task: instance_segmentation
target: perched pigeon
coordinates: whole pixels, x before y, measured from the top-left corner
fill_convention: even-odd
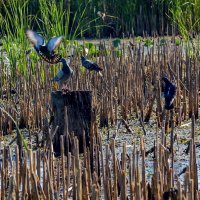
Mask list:
[[[172,83],[171,83],[167,77],[163,77],[162,80],[163,80],[165,84],[164,91],[165,105],[165,109],[169,110],[174,108],[173,102],[176,94],[176,86]]]
[[[26,34],[28,38],[34,46],[35,49],[40,56],[46,61],[52,64],[56,64],[56,63],[60,62],[61,56],[55,53],[54,51],[57,46],[61,43],[63,36],[52,37],[47,43],[46,45],[45,42],[42,36],[41,36],[35,32],[31,30],[27,29],[26,32]]]
[[[91,61],[82,56],[81,58],[82,64],[85,68],[91,71],[93,70],[99,73],[100,76],[102,76],[101,72],[100,71],[104,70],[98,66],[97,63]]]
[[[67,80],[72,76],[73,76],[73,71],[69,65],[68,64],[66,59],[65,58],[61,58],[59,62],[62,62],[63,65],[62,68],[53,79],[52,81],[54,81],[58,82],[60,89],[62,89],[64,91],[69,90],[66,85]]]

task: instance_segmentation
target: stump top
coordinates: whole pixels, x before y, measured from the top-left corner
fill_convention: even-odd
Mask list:
[[[88,96],[87,95],[91,96],[92,95],[92,91],[88,90],[79,90],[67,92],[66,94],[63,94],[61,90],[56,90],[58,91],[52,91],[51,93],[51,97],[54,98],[62,98],[76,95],[81,94],[79,95],[84,95]]]
[[[57,91],[52,91],[51,95],[51,99],[53,104],[57,104],[58,106],[58,102],[56,101],[60,101],[62,102],[66,105],[73,104],[78,104],[78,102],[85,102],[85,107],[88,103],[86,102],[91,102],[92,96],[92,91],[81,91],[83,90],[77,91],[72,91],[68,92],[65,94],[61,93],[63,92],[59,90]]]
[[[77,90],[73,91],[70,91],[65,94],[78,93],[90,93],[93,91],[89,90]],[[55,90],[57,91],[52,91],[51,94],[54,95],[63,95],[64,97],[65,93],[64,95],[61,90]]]

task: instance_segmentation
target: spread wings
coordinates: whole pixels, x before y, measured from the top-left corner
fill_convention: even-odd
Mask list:
[[[39,50],[40,46],[44,45],[44,39],[41,37],[43,36],[41,36],[35,32],[31,30],[27,29],[26,32],[26,34],[31,43],[32,43],[37,50]]]

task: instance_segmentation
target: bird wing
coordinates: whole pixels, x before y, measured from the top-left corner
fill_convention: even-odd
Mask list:
[[[176,86],[172,84],[168,85],[166,85],[166,88],[164,94],[165,97],[169,97],[173,98],[175,96],[176,92]]]
[[[39,50],[39,47],[43,45],[44,45],[44,39],[41,37],[43,36],[41,36],[35,32],[31,30],[27,29],[26,32],[26,34],[28,38],[37,50]]]
[[[93,62],[93,69],[96,71],[101,71],[104,70],[100,67],[99,66],[97,63]]]
[[[59,81],[63,78],[64,74],[63,70],[60,70],[57,74],[53,79],[53,81]]]
[[[171,84],[167,86],[169,87],[167,87],[165,92],[164,93],[164,94],[166,105],[171,105],[173,103],[176,92],[176,86],[174,84],[170,83]]]
[[[171,96],[175,96],[176,92],[176,86],[172,84],[170,88],[170,90]]]
[[[99,66],[95,63],[91,61],[86,59],[86,61],[85,59],[82,63],[83,66],[89,70],[95,70],[95,71],[99,69]]]
[[[57,64],[59,61],[60,63],[61,55],[57,54],[51,55],[50,56],[46,55],[40,51],[38,52],[41,57],[47,62],[51,64]]]
[[[91,63],[92,65],[91,61],[87,60],[83,60],[85,61],[82,61],[82,64],[85,68],[90,69],[91,67]]]
[[[48,50],[50,51],[48,52],[52,52],[58,45],[59,47],[60,42],[61,43],[63,36],[62,34],[61,36],[53,37],[48,41],[47,45],[46,45]]]

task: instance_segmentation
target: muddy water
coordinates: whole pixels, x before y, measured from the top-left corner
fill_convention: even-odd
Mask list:
[[[133,130],[134,134],[129,134],[123,126],[122,124],[119,129],[115,127],[109,131],[110,139],[108,139],[108,134],[104,132],[103,137],[104,145],[108,143],[111,138],[115,137],[116,145],[116,152],[120,160],[121,156],[123,144],[126,141],[127,154],[132,155],[134,143],[139,150],[140,146],[140,137],[144,134],[141,127],[139,121],[135,120],[130,120],[129,124],[131,129]],[[190,138],[191,132],[191,121],[181,123],[183,124],[179,127],[175,127],[174,134],[177,134],[177,139],[174,144],[174,169],[176,175],[180,173],[186,166],[189,166],[190,155],[185,153],[184,151],[188,146],[187,142]],[[150,124],[145,124],[145,129],[147,134],[144,138],[146,151],[150,149],[150,148],[154,146],[154,142],[156,139],[156,124],[154,120],[150,120]],[[151,181],[152,176],[153,172],[153,161],[154,163],[153,152],[147,156],[145,161],[146,163],[146,175],[147,181]],[[198,172],[198,184],[200,188],[200,148],[196,146],[196,156]],[[198,134],[200,130],[200,121],[196,121],[195,126],[195,143],[199,145],[200,137]],[[167,146],[170,146],[170,133],[167,136]],[[179,176],[179,180],[183,183],[184,178],[184,174]],[[158,135],[158,139],[160,142],[161,131],[160,129]],[[142,159],[140,156],[140,163]],[[171,158],[168,162],[170,163]]]

